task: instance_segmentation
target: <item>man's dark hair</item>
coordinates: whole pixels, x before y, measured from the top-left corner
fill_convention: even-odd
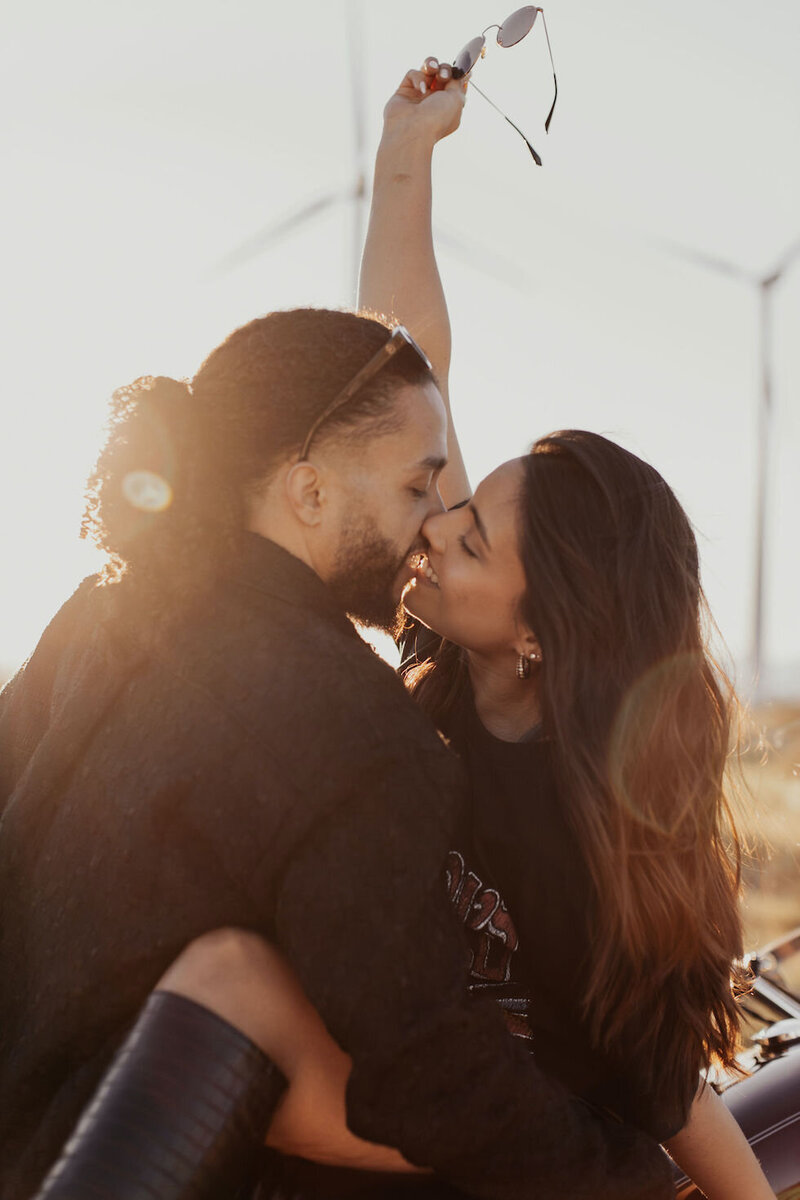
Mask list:
[[[117,573],[124,571],[172,591],[171,583],[186,589],[204,573],[222,568],[234,535],[244,527],[247,498],[293,451],[298,451],[314,419],[387,341],[390,328],[380,320],[347,312],[303,309],[267,314],[234,331],[205,361],[189,384],[164,377],[143,377],[113,393],[108,436],[88,485],[82,532],[104,550]],[[393,402],[400,386],[424,384],[433,378],[415,354],[403,350],[320,429],[315,446],[335,438],[356,442],[400,428],[404,417]],[[135,491],[143,479],[155,488],[146,503],[137,505]]]

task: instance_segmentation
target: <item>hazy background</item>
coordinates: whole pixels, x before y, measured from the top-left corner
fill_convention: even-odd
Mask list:
[[[188,375],[233,326],[274,307],[350,304],[355,210],[343,200],[238,269],[217,273],[214,265],[261,228],[355,182],[353,81],[364,116],[367,159],[377,144],[383,103],[406,69],[431,52],[450,59],[470,37],[507,15],[507,0],[442,0],[283,3],[81,0],[33,3],[6,8],[0,77],[3,109],[3,306],[0,663],[11,669],[30,652],[44,623],[97,559],[77,538],[83,482],[95,454],[110,389],[142,373]],[[541,26],[513,50],[490,45],[475,79],[526,131],[545,161],[538,170],[515,133],[473,92],[460,132],[437,151],[436,220],[455,337],[452,394],[473,481],[550,429],[577,425],[608,433],[652,461],[675,487],[699,530],[706,590],[746,688],[752,609],[758,313],[756,288],[681,259],[662,243],[677,243],[764,276],[800,234],[800,74],[800,6],[787,0],[695,0],[683,8],[642,0],[595,5],[549,0],[545,7],[561,91],[549,138],[542,131],[553,85]],[[775,290],[775,453],[771,469],[766,656],[770,693],[800,696],[800,558],[798,544],[800,425],[800,262]]]

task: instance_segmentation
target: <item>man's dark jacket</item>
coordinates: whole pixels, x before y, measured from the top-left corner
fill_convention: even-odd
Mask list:
[[[505,1031],[498,1011],[466,994],[464,945],[444,893],[441,872],[462,800],[458,765],[393,673],[358,636],[315,573],[284,550],[252,533],[237,545],[229,574],[159,637],[161,617],[131,611],[132,584],[86,581],[51,623],[32,658],[0,696],[0,1198],[26,1198],[52,1161],[150,989],[189,940],[207,930],[233,925],[262,932],[285,952],[334,1037],[354,1058],[347,1113],[355,1133],[390,1145],[479,1196],[660,1198],[672,1195],[664,1156],[637,1134],[600,1119],[545,1078]]]

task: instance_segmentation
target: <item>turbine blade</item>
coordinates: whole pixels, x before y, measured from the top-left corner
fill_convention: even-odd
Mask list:
[[[645,242],[653,248],[661,252],[682,260],[696,266],[701,267],[743,282],[752,283],[758,282],[758,276],[735,263],[718,256],[701,251],[664,238],[648,237]]]
[[[214,275],[225,274],[243,265],[269,250],[278,240],[317,217],[321,213],[339,203],[353,198],[354,191],[350,189],[345,192],[331,193],[315,200],[277,219],[250,236],[215,263],[211,270]]]
[[[776,277],[780,277],[797,257],[800,255],[800,236],[791,244],[778,261],[771,274]]]
[[[482,247],[473,240],[469,240],[435,226],[434,231],[435,244],[453,252],[469,265],[503,283],[530,294],[533,286],[530,277],[515,264],[492,251]]]

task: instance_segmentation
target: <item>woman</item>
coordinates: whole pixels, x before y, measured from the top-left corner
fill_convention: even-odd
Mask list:
[[[440,488],[449,512],[430,518],[423,529],[430,551],[404,601],[409,611],[446,640],[407,676],[413,692],[466,762],[473,789],[472,855],[452,855],[448,877],[452,896],[473,929],[473,979],[482,988],[507,979],[525,982],[533,996],[517,1032],[531,1036],[537,1060],[579,1092],[653,1133],[710,1196],[772,1195],[739,1134],[726,1135],[710,1089],[702,1091],[685,1126],[700,1069],[714,1059],[732,1065],[738,1024],[729,978],[742,946],[737,904],[739,853],[723,782],[734,700],[705,651],[696,543],[688,520],[666,484],[650,466],[597,435],[569,431],[539,440],[528,457],[504,465],[486,479],[466,506],[468,488],[454,438]],[[450,354],[449,323],[430,236],[430,149],[459,124],[465,85],[450,81],[448,68],[428,59],[421,72],[410,72],[387,106],[362,276],[361,304],[393,311],[424,339],[445,398]],[[491,900],[478,904],[487,890],[505,901],[487,923]],[[704,1120],[721,1123],[701,1134]]]
[[[473,820],[449,860],[450,895],[473,936],[472,985],[497,992],[514,1033],[531,1041],[535,1056],[589,1100],[661,1139],[711,1199],[752,1200],[773,1195],[739,1131],[707,1087],[696,1095],[699,1070],[713,1059],[732,1064],[737,1019],[729,980],[741,947],[737,913],[738,863],[735,833],[728,853],[723,779],[731,705],[703,648],[696,546],[688,520],[655,470],[598,436],[570,431],[538,441],[531,456],[505,464],[483,482],[471,502],[455,438],[439,487],[449,511],[429,518],[423,529],[429,548],[405,601],[408,610],[445,639],[432,658],[417,648],[409,686],[468,764],[473,784]],[[350,1137],[343,1118],[348,1064],[276,955],[253,939],[222,934],[192,946],[159,985],[206,1005],[256,1040],[288,1075],[293,1086],[270,1130],[269,1143],[309,1159],[399,1170],[398,1156]],[[398,315],[424,343],[446,398],[450,330],[430,236],[430,155],[434,143],[459,125],[464,90],[430,59],[422,73],[410,72],[387,107],[362,278],[362,304]]]

